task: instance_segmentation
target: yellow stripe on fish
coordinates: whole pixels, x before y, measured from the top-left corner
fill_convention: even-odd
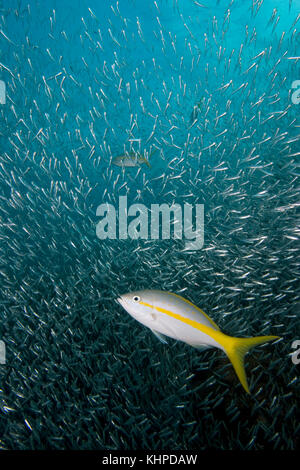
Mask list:
[[[219,336],[215,335],[218,333],[223,335],[224,337],[223,333],[220,332],[218,327],[217,331],[213,329],[199,323],[199,322],[195,321],[173,312],[157,306],[153,306],[144,302],[141,301],[140,304],[150,308],[154,308],[157,311],[168,315],[171,317],[176,319],[201,331],[206,334],[216,338]],[[206,315],[210,322],[212,320]],[[186,301],[186,298],[182,300]],[[205,313],[200,310],[201,309],[198,310],[202,312],[203,313]],[[189,304],[193,305],[192,303]]]
[[[201,309],[193,304],[188,300],[177,294],[168,292],[171,295],[173,295],[181,299],[186,303],[190,305],[195,308],[206,317],[215,328],[219,330],[219,328],[217,324]]]

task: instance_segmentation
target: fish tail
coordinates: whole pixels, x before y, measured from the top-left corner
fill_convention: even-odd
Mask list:
[[[146,158],[143,158],[143,162],[150,168],[151,168],[151,166],[149,162]]]
[[[248,385],[247,380],[244,364],[244,358],[247,352],[251,349],[256,346],[280,338],[277,336],[257,336],[259,337],[245,338],[241,338],[229,337],[225,344],[223,346],[226,353],[231,362],[238,377],[243,387],[247,393],[250,393]]]

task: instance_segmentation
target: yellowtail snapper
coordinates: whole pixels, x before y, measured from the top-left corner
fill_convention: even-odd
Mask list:
[[[150,329],[162,342],[166,343],[165,336],[184,342],[198,349],[204,349],[214,347],[220,349],[225,352],[231,362],[242,385],[246,392],[250,394],[244,366],[244,356],[251,349],[256,346],[280,338],[277,336],[262,336],[247,338],[238,338],[229,336],[221,332],[217,325],[206,313],[186,299],[176,294],[159,290],[144,290],[124,294],[117,300],[129,314],[138,321]]]

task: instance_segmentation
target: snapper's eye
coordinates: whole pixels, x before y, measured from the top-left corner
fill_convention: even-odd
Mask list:
[[[139,302],[140,301],[140,297],[138,296],[134,296],[133,299],[134,302]]]

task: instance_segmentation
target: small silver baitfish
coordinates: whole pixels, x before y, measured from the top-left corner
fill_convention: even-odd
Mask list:
[[[202,98],[199,102],[194,105],[192,112],[190,116],[190,124],[192,124],[197,120],[199,112],[202,112],[204,107],[205,102],[205,98]]]
[[[244,365],[244,356],[250,349],[256,346],[280,338],[277,336],[261,336],[249,338],[238,338],[229,336],[221,332],[219,328],[211,318],[199,308],[186,299],[176,294],[159,290],[143,290],[125,294],[117,299],[124,309],[135,319],[147,327],[162,341],[166,344],[165,336],[184,342],[192,346],[200,349],[205,348],[215,347],[223,350],[230,360],[241,383],[247,393],[250,393],[247,381]]]

